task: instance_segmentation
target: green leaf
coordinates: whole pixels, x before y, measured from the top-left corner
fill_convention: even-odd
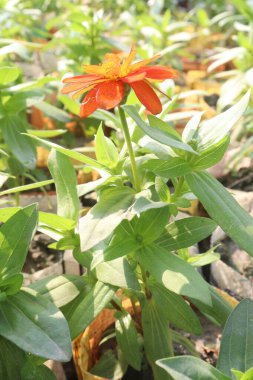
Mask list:
[[[125,359],[129,365],[140,372],[141,368],[142,357],[140,344],[138,340],[137,331],[133,320],[130,314],[125,314],[116,320],[115,326],[117,343],[122,352]]]
[[[195,244],[202,240],[208,236],[213,232],[217,225],[214,221],[208,218],[200,217],[190,217],[178,220],[177,220],[167,225],[164,232],[158,240],[156,240],[156,244],[170,251],[190,247]]]
[[[116,166],[119,160],[119,154],[117,149],[113,142],[108,138],[104,136],[102,125],[101,124],[97,132],[96,139],[96,155],[98,162],[99,162],[106,166],[110,168],[112,168]]]
[[[116,258],[124,256],[131,252],[132,252],[140,248],[140,243],[133,234],[132,228],[128,220],[123,220],[120,224],[115,230],[112,238],[109,244],[105,249],[103,253],[103,260],[108,261],[116,259]]]
[[[211,298],[208,285],[194,268],[189,264],[174,254],[169,252],[163,248],[153,244],[142,248],[138,254],[138,258],[141,264],[158,282],[162,284],[168,289],[178,294],[193,298],[202,302],[207,305],[211,306]]]
[[[201,153],[198,157],[192,157],[191,161],[191,165],[194,170],[202,170],[211,167],[220,161],[224,155],[228,147],[229,143],[229,137],[225,136],[222,140],[203,151]]]
[[[43,365],[38,365],[31,360],[29,360],[26,365],[22,368],[21,375],[21,380],[57,380],[57,379],[54,373],[46,366],[42,364]]]
[[[1,303],[0,314],[0,334],[24,350],[38,356],[61,361],[68,361],[71,357],[71,342],[67,324],[61,312],[49,301],[30,289],[25,289],[14,295],[9,296],[5,302]]]
[[[37,281],[28,286],[49,300],[55,305],[59,308],[69,303],[77,297],[80,293],[82,291],[87,288],[87,282],[85,278],[80,276],[70,275],[64,275],[54,276],[54,275]]]
[[[34,130],[28,129],[27,132],[31,135],[38,136],[36,137],[43,138],[52,138],[63,135],[64,134],[67,132],[67,128],[66,130],[62,129],[48,130]]]
[[[96,266],[96,276],[99,281],[120,287],[130,289],[136,290],[140,290],[140,286],[137,279],[133,269],[129,263],[126,258],[121,257],[111,261],[101,263]]]
[[[47,180],[34,183],[26,185],[20,186],[19,186],[5,190],[1,192],[0,191],[0,196],[9,194],[13,194],[19,192],[27,191],[32,190],[36,188],[40,188],[51,184],[55,182],[54,181],[52,178],[51,180]]]
[[[16,80],[20,74],[20,69],[17,67],[0,67],[0,86],[4,86]]]
[[[231,369],[232,368],[245,372],[253,366],[253,347],[252,343],[253,339],[253,301],[249,299],[244,299],[238,304],[229,317],[223,331],[221,344],[219,357],[217,367],[218,369],[228,376],[232,376]]]
[[[198,358],[190,356],[185,355],[181,357],[168,358],[162,359],[157,361],[157,365],[164,369],[167,373],[171,375],[174,380],[195,380],[199,379],[200,380],[204,379],[213,380],[231,380],[230,378],[224,375],[218,370],[209,364],[202,360]]]
[[[11,115],[16,115],[27,108],[32,106],[36,104],[42,100],[44,96],[41,92],[35,91],[23,91],[25,92],[20,92],[10,96],[10,98],[4,104],[4,110],[8,115],[13,116]]]
[[[174,138],[179,141],[182,141],[182,139],[179,133],[172,127],[166,122],[153,115],[148,115],[148,118],[150,126],[154,128],[158,129],[170,135]]]
[[[26,359],[24,351],[23,351],[14,344],[4,338],[0,336],[0,378],[8,380],[21,380],[20,373]]]
[[[160,125],[166,123],[159,120],[158,124],[154,127],[149,125],[142,120],[134,106],[125,105],[123,108],[142,130],[142,131],[153,139],[165,145],[185,151],[197,154],[188,144],[183,143],[175,133],[171,133],[169,126],[165,132],[165,126],[161,129]],[[154,120],[157,121],[158,119]]]
[[[79,209],[80,205],[79,200],[77,193],[77,182],[75,170],[68,157],[61,153],[53,149],[50,154],[48,160],[48,167],[53,178],[55,182],[57,198],[57,212],[59,215],[68,219],[77,220],[79,215]]]
[[[167,205],[163,207],[151,209],[141,213],[139,217],[137,215],[130,223],[130,228],[132,236],[142,245],[146,245],[154,241],[160,236],[163,231],[165,226],[169,219],[169,209]]]
[[[78,103],[70,98],[69,96],[65,95],[58,95],[58,99],[62,102],[67,109],[69,111],[73,114],[79,116],[80,107]]]
[[[79,228],[81,244],[81,250],[85,251],[91,248],[109,236],[113,231],[127,215],[127,211],[133,202],[134,198],[134,191],[127,187],[117,187],[106,190],[102,193],[98,203],[83,217],[80,219]]]
[[[190,297],[189,298],[189,299],[201,312],[203,314],[209,319],[213,322],[223,327],[226,323],[227,319],[232,311],[233,310],[231,305],[219,294],[215,288],[209,285],[209,289],[211,297],[212,303],[211,307],[199,301]]]
[[[163,318],[177,327],[185,331],[191,332],[198,335],[202,333],[202,328],[198,318],[191,308],[183,298],[175,293],[168,290],[161,285],[151,283],[149,287],[153,296],[156,307]]]
[[[1,119],[1,128],[5,142],[13,154],[17,159],[25,168],[30,169],[34,169],[36,164],[36,151],[33,143],[29,142],[26,136],[22,134],[26,132],[26,125],[21,117],[16,116],[15,114],[10,117],[5,117]]]
[[[182,135],[182,139],[185,143],[194,142],[194,135],[195,135],[203,113],[204,112],[198,112],[189,120],[184,128]]]
[[[103,121],[107,123],[105,124],[117,130],[122,128],[120,120],[111,112],[102,109],[98,109],[93,113],[91,117],[100,120],[98,121]]]
[[[242,380],[252,380],[253,376],[253,368],[250,369],[245,373],[241,379]]]
[[[195,267],[199,267],[210,264],[220,259],[220,254],[215,252],[214,251],[215,248],[212,248],[206,252],[202,254],[198,254],[194,256],[190,256],[187,260],[187,262],[188,262]]]
[[[235,369],[231,369],[232,374],[233,374],[236,379],[237,380],[242,380],[244,375],[244,373]],[[248,379],[250,380],[250,378]]]
[[[251,9],[250,3],[248,3],[243,0],[233,0],[233,5],[235,5],[235,6],[241,14],[245,16],[249,21],[251,21],[253,16],[252,7]]]
[[[197,141],[198,150],[202,151],[222,140],[228,133],[231,129],[238,121],[245,111],[247,107],[250,97],[251,91],[249,90],[241,99],[240,101],[233,106],[228,110],[208,120],[203,121],[198,129],[195,137]]]
[[[40,102],[36,104],[36,108],[37,108],[43,112],[48,116],[60,122],[66,123],[72,120],[68,113],[46,102],[42,101]]]
[[[40,139],[39,137],[29,134],[24,134],[26,135],[37,141],[38,141],[43,145],[47,146],[54,149],[59,152],[73,159],[88,165],[91,167],[100,169],[106,171],[107,171],[107,168],[103,165],[97,161],[91,158],[73,150],[68,149],[46,140]]]
[[[77,298],[71,306],[73,307],[67,309],[64,313],[66,318],[68,321],[72,339],[76,338],[95,318],[103,309],[110,301],[114,295],[115,291],[111,286],[104,284],[98,281],[95,285],[85,297],[81,299]]]
[[[195,173],[189,174],[185,177],[189,186],[193,192],[199,199],[208,213],[221,227],[226,233],[229,236],[243,249],[253,256],[253,218],[241,207],[227,190],[213,177],[209,173],[203,172]]]
[[[5,292],[6,295],[11,295],[17,293],[20,289],[23,283],[23,275],[20,273],[12,275],[8,276],[8,274],[6,278],[6,275],[3,280],[0,280],[0,291]]]
[[[37,205],[33,204],[22,209],[17,212],[4,224],[0,227],[0,277],[7,275],[9,276],[18,273],[22,270],[31,240],[36,228],[38,216]]]
[[[168,204],[171,200],[171,196],[169,188],[165,182],[161,177],[156,177],[155,180],[155,188],[158,195],[162,202],[168,202]]]
[[[185,161],[184,159],[178,157],[174,157],[166,160],[156,159],[151,159],[144,163],[142,166],[144,168],[155,173],[157,175],[166,178],[171,178],[175,177],[182,176],[191,172],[192,170],[190,163]]]
[[[163,319],[161,315],[152,300],[146,302],[142,310],[142,323],[144,338],[144,345],[145,353],[149,362],[152,367],[155,380],[171,380],[171,377],[167,376],[165,372],[157,367],[156,360],[169,356],[173,355],[172,338],[169,328],[167,320]]]
[[[0,209],[0,220],[3,224],[4,223],[8,220],[16,213],[20,210],[21,210],[21,207],[8,207]]]
[[[40,227],[47,226],[53,229],[58,230],[63,232],[66,231],[72,231],[75,227],[75,223],[74,221],[55,214],[43,212],[41,210],[39,213],[39,225]],[[0,213],[0,220],[1,218],[1,211]]]

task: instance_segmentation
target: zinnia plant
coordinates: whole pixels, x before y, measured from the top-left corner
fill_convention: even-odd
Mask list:
[[[16,346],[15,358],[19,354],[18,372],[27,360],[33,361],[37,370],[44,358],[51,358],[64,361],[70,359],[70,334],[73,341],[107,308],[114,309],[115,334],[104,333],[108,342],[113,335],[115,350],[108,355],[99,344],[94,348],[97,355],[86,356],[94,343],[86,334],[84,340],[91,346],[80,349],[81,355],[75,355],[76,362],[81,368],[82,378],[105,378],[103,362],[115,372],[107,378],[123,378],[128,366],[132,368],[136,377],[140,371],[144,372],[143,378],[151,377],[144,370],[152,371],[154,380],[171,380],[171,361],[159,361],[177,355],[175,343],[180,343],[191,355],[197,355],[191,342],[180,330],[193,334],[202,334],[199,313],[223,327],[232,309],[216,289],[206,282],[196,269],[219,259],[214,249],[192,256],[189,249],[210,235],[218,224],[243,249],[253,256],[253,218],[237,203],[229,192],[206,170],[221,160],[228,146],[230,130],[244,112],[249,100],[249,92],[233,107],[209,120],[201,122],[201,114],[195,115],[186,125],[182,136],[163,119],[150,115],[144,118],[134,105],[121,104],[126,86],[130,86],[151,113],[160,113],[162,104],[153,90],[151,81],[175,77],[175,71],[162,66],[145,66],[154,59],[133,63],[135,53],[134,49],[125,60],[119,55],[107,55],[102,66],[85,66],[86,75],[66,79],[65,93],[74,92],[76,97],[88,91],[81,108],[81,116],[87,116],[99,107],[108,109],[119,106],[114,115],[104,110],[104,114],[115,121],[115,129],[124,132],[125,144],[115,143],[104,135],[102,124],[98,129],[96,137],[95,159],[30,134],[30,137],[52,149],[47,164],[56,188],[58,206],[57,215],[38,212],[34,206],[21,211],[15,208],[7,212],[3,209],[2,218],[5,222],[0,231],[4,243],[0,252],[3,257],[0,275],[1,305],[0,321],[2,345],[7,344],[11,353]],[[78,276],[51,276],[21,290],[20,271],[29,242],[38,221],[40,229],[56,240],[53,246],[60,250],[72,249],[74,258],[85,270],[85,275]],[[70,158],[83,164],[85,168],[96,170],[101,176],[98,180],[82,185],[77,185],[75,168]],[[210,217],[184,215],[178,219],[179,210],[190,206],[191,199],[199,199]],[[81,218],[79,196],[85,196],[92,191],[97,193],[97,203],[87,212],[82,210]],[[236,362],[237,370],[247,372],[243,362]],[[29,352],[25,357],[22,350]],[[11,239],[6,230],[11,231]]]

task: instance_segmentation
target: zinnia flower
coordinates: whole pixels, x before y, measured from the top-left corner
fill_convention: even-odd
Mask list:
[[[145,66],[160,57],[158,55],[151,58],[133,63],[136,53],[133,46],[127,58],[122,58],[122,54],[106,54],[104,61],[101,65],[84,65],[84,71],[88,74],[66,78],[62,82],[67,84],[62,90],[62,94],[74,93],[72,97],[74,99],[87,92],[89,92],[84,98],[81,104],[80,113],[80,117],[85,118],[99,108],[106,109],[111,109],[120,104],[124,96],[128,86],[132,88],[140,102],[153,114],[159,114],[162,110],[162,104],[153,89],[151,81],[156,80],[160,81],[177,77],[176,70],[163,66]]]

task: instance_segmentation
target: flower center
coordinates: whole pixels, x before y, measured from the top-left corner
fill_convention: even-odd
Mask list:
[[[122,77],[123,76],[127,75],[127,72],[122,72],[122,58],[122,54],[106,54],[105,59],[101,67],[103,71],[103,74],[106,78],[111,79],[118,79]],[[123,71],[127,71],[125,70],[123,70]]]

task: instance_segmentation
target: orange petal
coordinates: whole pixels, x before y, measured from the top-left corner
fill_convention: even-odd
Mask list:
[[[121,75],[126,75],[128,71],[129,66],[131,65],[136,55],[136,51],[134,45],[132,45],[131,50],[129,54],[124,61],[121,66]]]
[[[160,59],[160,55],[159,54],[151,58],[144,60],[138,62],[133,64],[129,67],[130,72],[132,72],[140,69],[141,67],[145,66],[151,62],[158,59],[159,57]]]
[[[144,71],[146,75],[147,80],[148,79],[164,80],[166,79],[177,78],[177,71],[173,69],[163,66],[151,66],[149,67],[145,67],[140,69],[139,72],[143,73]]]
[[[95,88],[89,92],[84,99],[81,105],[80,110],[80,116],[81,118],[85,118],[89,116],[91,114],[99,107],[97,102],[96,99],[97,88]]]
[[[124,95],[124,86],[122,82],[120,81],[108,81],[98,86],[98,90],[96,96],[97,103],[99,104],[99,108],[108,109],[114,108],[116,106],[120,103]]]
[[[93,81],[99,79],[103,79],[99,76],[95,75],[80,75],[78,76],[68,77],[63,79],[62,82],[65,83],[84,83]]]
[[[126,83],[130,83],[142,80],[143,79],[146,77],[146,73],[144,72],[139,72],[141,73],[136,73],[129,75],[128,75],[125,77],[121,78],[122,81]]]
[[[158,97],[154,91],[147,83],[143,81],[139,81],[139,82],[130,83],[130,85],[133,89],[136,95],[140,101],[147,109],[149,111],[153,114],[157,114],[161,113],[162,109],[162,105]]]
[[[104,70],[102,66],[103,65],[82,65],[85,72],[88,72],[86,73],[91,74],[103,76]]]
[[[93,84],[89,86],[86,86],[82,88],[78,91],[76,92],[72,95],[72,99],[75,100],[83,94],[91,90],[95,87],[96,84]]]

